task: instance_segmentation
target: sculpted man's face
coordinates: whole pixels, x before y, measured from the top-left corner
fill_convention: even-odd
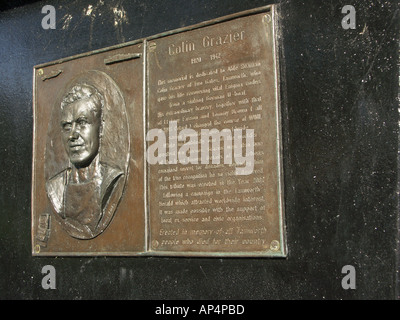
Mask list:
[[[65,148],[72,164],[78,168],[88,166],[90,164],[97,154],[99,149],[99,137],[101,121],[100,112],[93,99],[88,98],[86,99],[76,101],[64,107],[61,117],[62,135]]]

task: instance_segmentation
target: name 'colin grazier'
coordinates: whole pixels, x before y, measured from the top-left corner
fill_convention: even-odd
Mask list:
[[[245,31],[238,32],[233,32],[226,34],[218,36],[213,37],[209,36],[204,36],[202,40],[202,46],[205,48],[224,45],[224,44],[228,44],[244,40],[244,35]],[[196,50],[196,46],[194,42],[184,41],[178,44],[172,44],[168,47],[169,55],[173,56],[182,53],[192,52]]]

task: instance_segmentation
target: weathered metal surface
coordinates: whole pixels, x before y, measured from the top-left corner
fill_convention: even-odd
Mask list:
[[[284,256],[286,251],[283,220],[280,150],[279,103],[278,98],[275,48],[272,12],[263,12],[181,33],[150,40],[147,47],[148,79],[148,113],[149,129],[159,129],[167,133],[165,138],[166,146],[158,155],[157,163],[149,167],[149,249],[153,254],[170,255],[193,255]],[[219,134],[226,132],[227,141],[217,134],[215,140],[221,140],[220,146],[211,142],[212,137],[202,135],[204,130],[217,130]],[[254,156],[254,163],[240,163],[236,147],[243,147],[239,154]],[[249,170],[242,176],[237,170],[245,167]],[[242,140],[236,140],[236,131],[242,132]],[[254,130],[254,136],[245,137],[248,130]],[[212,150],[216,149],[220,151],[212,158]]]
[[[34,83],[34,137],[32,203],[32,247],[34,255],[131,255],[286,256],[286,248],[282,198],[280,119],[274,13],[269,7],[215,20],[195,26],[68,58],[36,67]],[[150,151],[157,143],[149,135],[151,129],[166,135],[166,142],[152,155]],[[216,145],[209,140],[214,132],[227,134],[220,145],[223,151],[215,153]],[[201,134],[203,129],[212,130],[206,140]]]
[[[145,250],[144,186],[143,131],[143,64],[140,58],[143,50],[143,44],[139,43],[114,50],[110,50],[35,68],[33,181],[32,192],[32,242],[34,254],[46,255],[51,254],[84,254],[134,254]]]

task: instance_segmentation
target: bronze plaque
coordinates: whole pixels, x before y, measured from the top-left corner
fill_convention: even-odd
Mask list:
[[[279,97],[275,31],[276,23],[273,7],[265,7],[125,44],[35,67],[34,84],[34,138],[32,204],[32,245],[34,255],[162,255],[207,256],[286,256],[283,205]]]

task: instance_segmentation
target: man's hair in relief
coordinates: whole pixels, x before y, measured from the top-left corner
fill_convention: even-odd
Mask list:
[[[66,106],[80,100],[90,99],[95,103],[96,109],[91,111],[102,114],[102,112],[104,105],[104,98],[102,94],[94,87],[90,85],[82,83],[84,84],[78,84],[72,87],[64,96],[61,102],[61,110],[63,111]]]

